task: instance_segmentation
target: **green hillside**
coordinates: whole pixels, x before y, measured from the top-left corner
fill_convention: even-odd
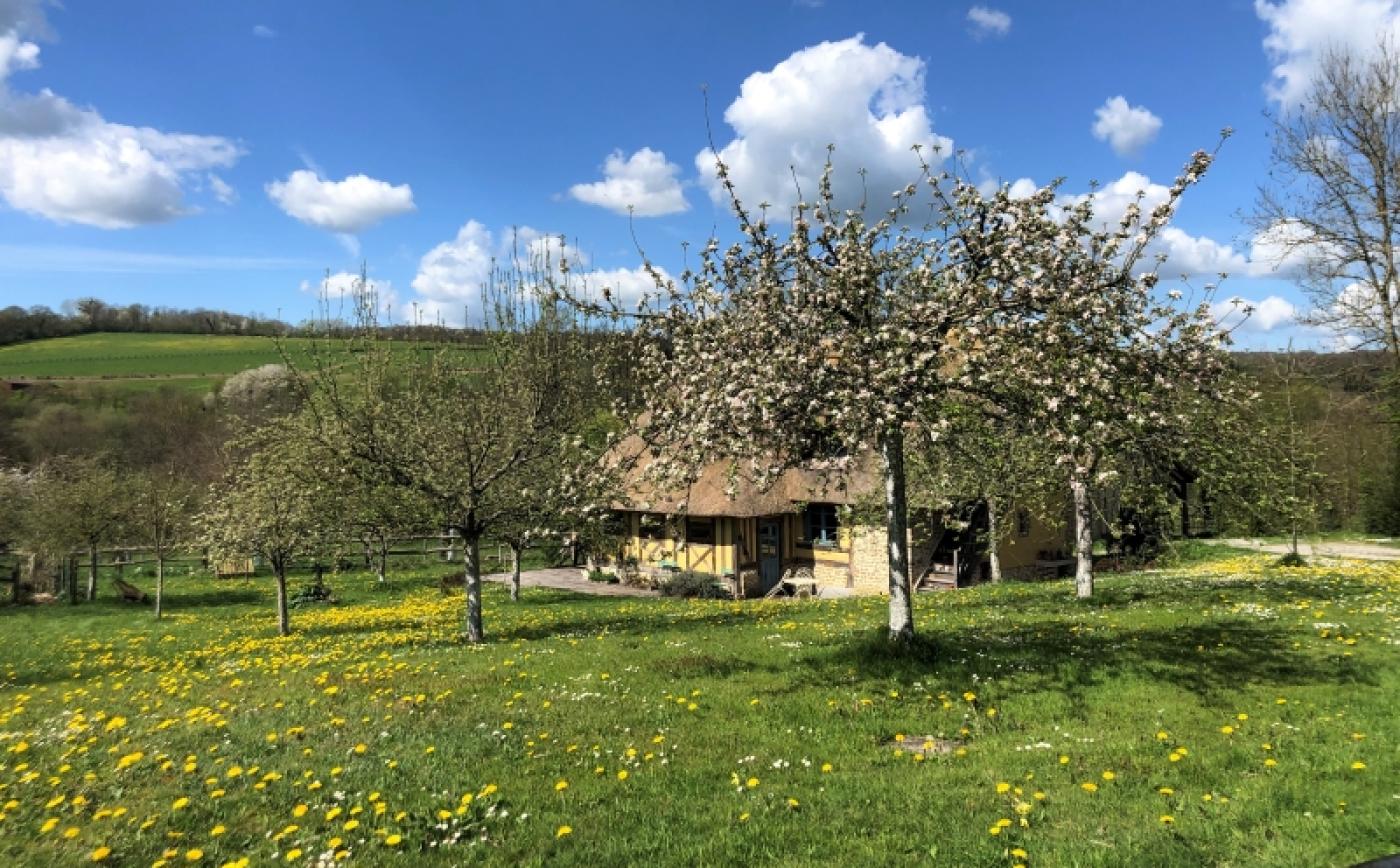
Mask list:
[[[149,333],[97,333],[53,338],[0,347],[0,382],[19,381],[60,388],[67,394],[80,394],[100,390],[140,391],[167,388],[199,393],[210,391],[222,378],[254,367],[283,361],[277,340],[272,337]],[[285,338],[280,343],[295,363],[309,363],[311,346],[322,342],[316,338]],[[404,342],[395,345],[397,351],[406,351],[415,344]],[[465,351],[473,354],[479,350],[468,344],[463,346]]]
[[[111,380],[210,379],[281,360],[275,341],[267,337],[128,333],[100,333],[51,339],[0,347],[0,378],[11,380]],[[290,339],[286,346],[295,353],[304,350],[307,339]]]

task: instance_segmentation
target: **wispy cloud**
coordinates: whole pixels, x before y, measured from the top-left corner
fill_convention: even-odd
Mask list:
[[[276,30],[268,26],[259,23],[252,28],[252,33],[259,38],[270,39],[277,37],[279,35]]]
[[[317,267],[313,260],[285,257],[263,257],[153,253],[59,245],[24,245],[0,244],[0,272],[159,273],[218,271],[302,269]]]

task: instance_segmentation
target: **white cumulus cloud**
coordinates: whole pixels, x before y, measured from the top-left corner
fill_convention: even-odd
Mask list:
[[[1155,139],[1162,126],[1162,120],[1143,106],[1131,106],[1122,95],[1109,98],[1102,106],[1095,110],[1096,119],[1092,127],[1094,137],[1109,144],[1116,154],[1125,157],[1134,156]]]
[[[980,38],[988,36],[1005,36],[1011,28],[1012,20],[1010,15],[1002,11],[978,5],[970,8],[967,13],[966,18],[974,35]]]
[[[323,299],[331,308],[328,313],[333,317],[349,318],[354,315],[354,310],[342,309],[359,300],[358,296],[362,293],[376,304],[378,315],[384,317],[395,315],[398,297],[391,281],[365,277],[362,282],[361,273],[343,271],[329,274],[316,281],[302,280],[300,290],[304,293],[313,294]]]
[[[267,194],[285,213],[307,224],[333,232],[348,234],[358,233],[387,218],[413,211],[415,207],[411,188],[408,184],[395,185],[360,174],[352,175],[338,181],[324,179],[315,171],[303,169],[292,172],[286,179],[269,183],[266,187]]]
[[[202,187],[207,170],[231,167],[243,153],[237,144],[224,137],[175,133],[109,122],[94,109],[78,107],[46,88],[36,93],[16,93],[8,81],[14,73],[39,68],[39,45],[26,39],[26,34],[47,35],[41,4],[19,0],[0,0],[0,197],[12,208],[62,223],[79,223],[103,228],[116,229],[171,220],[196,210],[185,203],[186,190]]]
[[[561,256],[568,260],[570,268],[568,278],[576,289],[596,298],[605,287],[624,306],[633,307],[643,293],[655,289],[655,282],[643,268],[590,269],[588,257],[558,236],[527,227],[497,233],[475,220],[468,220],[452,239],[435,246],[422,257],[417,273],[411,284],[418,296],[413,303],[420,319],[456,325],[481,322],[482,290],[498,269],[514,266],[527,273],[555,278],[561,277],[558,266]]]
[[[809,201],[815,199],[829,144],[835,146],[833,186],[839,205],[857,207],[867,190],[871,207],[884,210],[890,194],[919,179],[920,167],[911,147],[922,145],[924,159],[935,164],[952,154],[953,140],[933,132],[925,101],[925,61],[902,54],[885,44],[867,45],[862,34],[851,38],[801,49],[768,71],[753,73],[742,83],[739,96],[725,109],[724,118],[736,135],[719,153],[744,204],[755,210],[763,202],[773,206],[772,217],[784,219],[798,198],[797,186]],[[716,176],[715,154],[707,148],[694,158],[703,185],[716,202],[724,202],[726,195]]]
[[[1255,0],[1255,13],[1269,28],[1262,44],[1273,65],[1266,89],[1269,97],[1285,106],[1295,106],[1304,99],[1324,57],[1329,50],[1372,51],[1383,38],[1400,45],[1400,2],[1393,0]]]
[[[1276,295],[1271,295],[1261,300],[1256,301],[1236,296],[1211,305],[1211,313],[1217,321],[1228,327],[1237,326],[1246,331],[1255,332],[1266,332],[1296,323],[1298,316],[1297,308],[1290,302]]]
[[[644,147],[625,159],[620,149],[610,154],[603,167],[604,180],[591,183],[572,185],[570,195],[579,201],[599,206],[621,214],[634,214],[638,216],[659,216],[686,211],[689,207],[678,179],[679,166],[667,161],[663,152]]]

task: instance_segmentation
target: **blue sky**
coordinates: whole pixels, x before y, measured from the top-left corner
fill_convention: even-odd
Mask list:
[[[1269,272],[1242,221],[1268,165],[1265,111],[1285,106],[1305,82],[1312,54],[1330,42],[1368,38],[1400,17],[1392,0],[1205,0],[1164,4],[1109,2],[823,2],[671,3],[127,2],[0,0],[0,304],[51,305],[88,294],[116,303],[217,307],[300,319],[314,309],[311,287],[326,273],[353,272],[363,260],[404,319],[414,301],[431,314],[459,319],[491,255],[500,255],[516,226],[525,241],[562,232],[587,258],[581,268],[626,291],[640,285],[633,234],[658,264],[678,271],[682,244],[732,226],[726,208],[715,205],[695,157],[706,147],[705,85],[716,144],[738,161],[741,192],[789,190],[788,168],[838,141],[838,168],[864,165],[891,189],[918,172],[900,137],[955,143],[977,178],[1044,182],[1063,175],[1066,193],[1084,192],[1094,179],[1120,190],[1168,183],[1194,148],[1212,147],[1222,126],[1236,128],[1206,182],[1191,191],[1177,221],[1168,270],[1193,271],[1199,284],[1222,263],[1234,273],[1223,292],[1269,303],[1241,337],[1248,346],[1320,340],[1289,321],[1306,303],[1289,279]]]

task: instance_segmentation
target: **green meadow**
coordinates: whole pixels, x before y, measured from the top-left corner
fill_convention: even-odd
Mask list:
[[[271,337],[140,333],[96,333],[29,342],[0,347],[0,379],[39,380],[71,393],[82,394],[97,390],[118,393],[166,388],[197,393],[207,392],[228,376],[257,366],[284,361],[283,352],[296,365],[310,365],[313,350],[326,351],[326,341],[313,338],[290,338],[279,341]],[[341,345],[331,344],[330,358],[347,355]],[[405,352],[410,344],[395,345],[395,352]]]
[[[495,585],[486,593],[487,644],[473,647],[459,639],[462,599],[437,590],[439,568],[396,575],[383,587],[362,573],[334,577],[339,605],[294,609],[292,637],[275,637],[271,581],[172,577],[166,620],[118,600],[0,610],[0,863],[12,865],[132,865],[933,864],[959,866],[1070,865],[1344,865],[1400,850],[1400,607],[1400,569],[1380,564],[1277,570],[1261,559],[1236,556],[1166,571],[1104,577],[1095,600],[1078,604],[1065,583],[1009,584],[918,597],[922,641],[911,651],[891,652],[880,637],[884,599],[747,602],[596,598],[530,588],[516,605]]]

